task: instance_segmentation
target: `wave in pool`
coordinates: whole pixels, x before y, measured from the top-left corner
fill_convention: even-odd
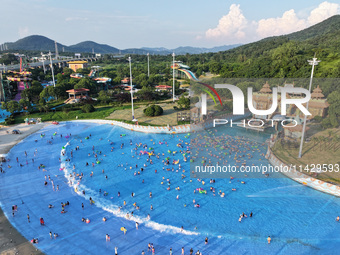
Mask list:
[[[176,234],[179,233],[187,235],[198,235],[201,233],[185,230],[174,226],[162,224],[147,219],[147,217],[131,216],[128,219],[126,216],[129,212],[121,209],[116,205],[110,203],[105,199],[101,198],[97,196],[95,191],[85,185],[79,183],[74,183],[74,179],[71,176],[72,172],[70,168],[69,164],[65,163],[66,156],[64,156],[67,148],[70,144],[69,142],[64,145],[64,149],[62,149],[60,153],[61,159],[62,161],[60,165],[60,170],[64,170],[64,175],[68,182],[67,182],[69,187],[73,188],[76,193],[81,196],[84,196],[80,190],[85,190],[85,198],[89,199],[90,197],[94,197],[95,205],[100,208],[106,211],[112,213],[114,216],[126,219],[134,222],[138,222],[139,224],[143,224],[148,227],[155,230],[172,234]]]

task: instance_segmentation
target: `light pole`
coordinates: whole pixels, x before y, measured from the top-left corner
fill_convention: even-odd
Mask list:
[[[147,53],[147,57],[148,69],[148,78],[150,76],[150,72],[149,59],[149,53]]]
[[[46,74],[45,65],[44,64],[44,60],[42,60],[43,66],[43,70],[45,75]]]
[[[55,88],[55,83],[54,74],[53,65],[51,56],[51,52],[49,51],[50,62],[52,74],[53,84]]]
[[[175,102],[175,54],[174,52],[172,53],[173,59],[173,102]]]
[[[133,92],[132,81],[132,77],[131,62],[131,57],[129,57],[128,60],[129,60],[130,76],[130,90],[131,96],[132,112],[132,119],[134,122],[135,117],[134,119],[134,114],[133,99]]]
[[[304,115],[304,120],[302,133],[300,146],[298,158],[301,158],[302,156],[302,151],[304,139],[305,133],[306,123],[307,119],[307,115]],[[320,61],[315,58],[314,56],[313,60],[308,60],[309,64],[312,65],[311,77],[310,78],[309,91],[311,94],[312,81],[313,79],[314,67],[316,64],[317,66]],[[309,100],[306,105],[306,109],[308,110],[309,102]]]

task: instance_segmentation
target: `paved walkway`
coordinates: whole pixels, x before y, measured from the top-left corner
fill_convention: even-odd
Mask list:
[[[31,134],[36,132],[42,128],[47,126],[51,124],[49,123],[42,123],[38,124],[28,125],[24,124],[20,124],[9,126],[1,126],[0,131],[0,156],[3,154],[7,154],[12,147],[23,139]],[[21,134],[12,134],[12,130],[19,130]]]

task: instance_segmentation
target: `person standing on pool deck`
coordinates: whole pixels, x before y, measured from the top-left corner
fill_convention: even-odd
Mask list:
[[[271,242],[271,237],[269,235],[267,239],[268,243],[269,245]]]

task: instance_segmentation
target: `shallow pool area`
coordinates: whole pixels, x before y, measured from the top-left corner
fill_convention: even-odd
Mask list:
[[[180,254],[182,246],[188,252],[191,247],[206,254],[331,254],[340,248],[340,228],[335,219],[340,209],[340,199],[314,190],[286,178],[233,178],[215,179],[214,184],[208,179],[196,179],[190,177],[190,162],[195,156],[190,145],[192,137],[187,134],[148,134],[130,131],[113,125],[81,122],[65,122],[58,125],[52,125],[28,137],[22,142],[13,147],[9,154],[10,161],[1,166],[6,172],[0,175],[0,200],[1,206],[9,220],[27,239],[39,238],[37,247],[47,254],[104,254],[113,253],[114,247],[118,247],[119,254],[141,254],[143,249],[146,253],[148,243],[153,243],[157,254],[167,254],[171,246],[176,254]],[[219,129],[215,132],[220,136],[228,135],[229,143],[240,150],[244,150],[244,144],[235,142],[240,136],[255,148],[247,163],[251,164],[268,163],[263,155],[266,151],[265,141],[270,134],[259,135],[255,132],[236,129],[230,130]],[[229,164],[238,164],[230,151]],[[49,235],[50,231],[59,235],[56,239],[50,239]],[[18,205],[18,210],[12,217],[12,205]],[[44,217],[45,226],[40,226],[39,217]],[[111,242],[105,242],[105,234],[111,235]],[[62,213],[61,203],[71,203],[63,208],[66,213]],[[266,240],[268,236],[272,236],[272,242],[269,246]],[[243,213],[247,215],[239,223],[239,216]],[[90,223],[83,223],[81,218],[90,219]],[[125,236],[120,227],[124,227],[128,230]],[[205,236],[209,238],[209,244],[204,244]],[[27,222],[27,214],[30,214],[31,223]],[[140,224],[136,231],[135,222]],[[103,217],[107,218],[106,222],[101,221]],[[49,203],[55,207],[48,208]],[[90,204],[90,196],[94,203]],[[226,194],[221,198],[221,192]]]
[[[0,108],[0,123],[4,122],[7,117],[10,116],[10,112],[7,111]]]

